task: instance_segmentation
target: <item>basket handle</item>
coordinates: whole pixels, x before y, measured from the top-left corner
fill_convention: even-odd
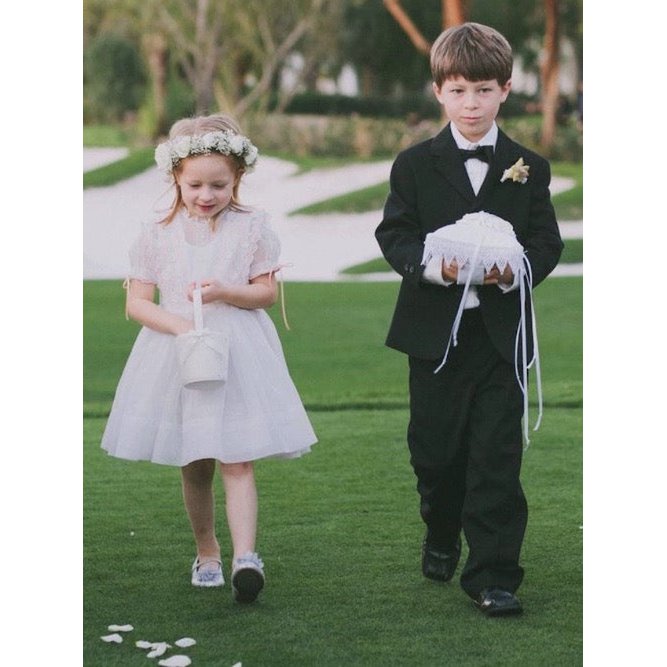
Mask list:
[[[195,330],[200,331],[204,329],[203,320],[202,298],[201,289],[198,282],[197,285],[193,291],[192,296],[193,300],[194,318]]]

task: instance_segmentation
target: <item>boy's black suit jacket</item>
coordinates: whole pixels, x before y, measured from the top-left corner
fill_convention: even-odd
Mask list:
[[[449,124],[437,136],[401,152],[393,164],[390,180],[390,193],[385,205],[383,219],[376,231],[376,238],[388,263],[403,277],[386,345],[418,358],[435,360],[443,356],[462,294],[463,286],[452,285],[448,287],[425,282],[422,278],[424,268],[421,264],[426,234],[446,225],[454,223],[467,213],[485,211],[501,217],[511,223],[531,265],[534,286],[543,281],[558,263],[563,246],[549,193],[550,167],[544,158],[520,146],[499,130],[493,159],[479,194],[475,196]],[[520,290],[504,293],[495,285],[477,287],[482,317],[491,339],[506,361],[514,362],[516,334],[520,316]],[[520,158],[530,167],[527,183],[523,184],[509,180],[500,183],[502,173]],[[527,353],[532,355],[532,344]]]

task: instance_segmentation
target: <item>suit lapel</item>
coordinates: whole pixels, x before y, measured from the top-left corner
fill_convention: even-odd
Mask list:
[[[458,152],[456,144],[452,135],[449,123],[433,140],[431,147],[431,153],[433,157],[435,169],[467,200],[471,202],[475,201],[475,195],[471,185],[463,162]]]

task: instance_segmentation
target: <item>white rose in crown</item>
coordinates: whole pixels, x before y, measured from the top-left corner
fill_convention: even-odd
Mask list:
[[[258,149],[253,145],[251,145],[248,151],[248,153],[245,159],[246,164],[249,168],[253,167],[257,159],[258,155]]]
[[[176,156],[181,159],[189,156],[191,149],[191,138],[188,136],[181,136],[173,140],[172,145],[172,149]]]
[[[524,163],[523,158],[519,158],[517,162],[503,172],[500,182],[503,182],[510,179],[514,182],[518,182],[524,185],[527,181],[530,167]]]
[[[161,171],[167,172],[171,171],[172,165],[171,156],[169,146],[165,143],[161,143],[163,144],[158,145],[155,151],[155,160],[158,167]]]
[[[229,147],[232,153],[239,156],[243,154],[245,146],[243,137],[238,135],[234,135],[229,138]]]

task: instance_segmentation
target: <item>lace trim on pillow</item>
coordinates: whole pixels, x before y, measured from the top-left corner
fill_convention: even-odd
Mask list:
[[[480,263],[484,266],[485,272],[491,270],[495,264],[502,273],[508,265],[515,274],[523,264],[523,250],[519,245],[514,249],[502,249],[482,247],[482,243],[472,243],[460,241],[453,241],[430,236],[423,255],[422,264],[426,265],[432,258],[442,258],[448,266],[455,260],[459,266],[463,266],[470,261],[473,265]]]

